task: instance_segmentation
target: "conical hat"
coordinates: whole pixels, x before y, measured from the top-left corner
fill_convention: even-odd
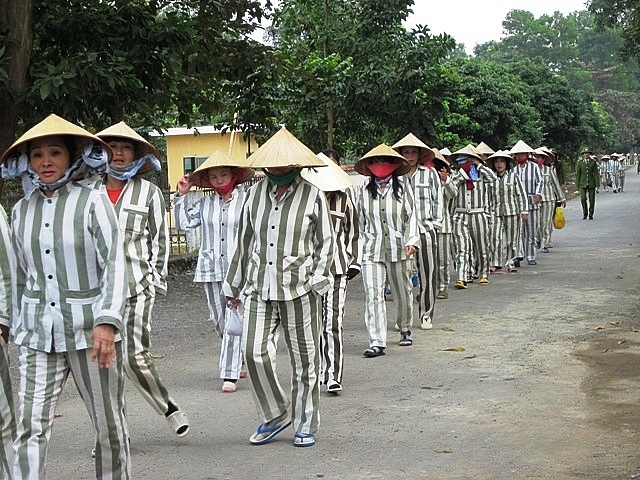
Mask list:
[[[534,154],[537,155],[541,156],[550,157],[551,156],[547,149],[543,147],[540,147],[534,150]]]
[[[440,149],[440,153],[444,156],[446,157],[451,156],[452,152],[446,147]]]
[[[439,149],[434,147],[430,148],[434,155],[433,163],[437,171],[444,167],[448,170],[452,169],[449,161],[444,157]]]
[[[283,126],[278,132],[271,137],[255,152],[247,159],[245,166],[256,168],[281,167],[312,167],[316,166],[321,167],[325,166],[324,162],[320,159],[306,146],[292,134]]]
[[[452,153],[452,156],[465,155],[471,156],[481,161],[483,161],[482,154],[476,150],[476,149],[473,145],[469,144],[464,147],[463,148]]]
[[[253,169],[239,165],[239,162],[235,160],[228,154],[217,149],[213,154],[206,159],[195,171],[190,174],[190,182],[195,185],[209,187],[211,186],[207,177],[207,171],[209,168],[220,167],[236,167],[241,169],[242,174],[236,185],[245,182],[254,177],[255,173]]]
[[[415,147],[420,149],[419,156],[422,157],[426,155],[430,149],[426,144],[416,137],[413,133],[410,133],[395,143],[392,148],[400,154],[402,147]]]
[[[386,144],[382,144],[375,147],[368,152],[358,161],[354,165],[354,169],[359,173],[366,176],[372,176],[372,175],[367,166],[365,160],[376,157],[382,157],[392,162],[399,163],[402,165],[396,170],[396,175],[405,175],[410,169],[410,164],[404,157]]]
[[[483,141],[477,145],[476,148],[481,154],[488,155],[495,153],[496,152]]]
[[[527,145],[524,141],[520,140],[514,145],[514,147],[509,150],[509,153],[513,154],[520,153],[533,153],[534,149]]]
[[[306,180],[324,192],[344,190],[354,185],[353,179],[338,165],[323,153],[318,153],[317,156],[325,163],[326,167],[317,169],[313,168],[308,168],[301,171],[300,175]]]
[[[17,153],[27,153],[27,145],[29,141],[48,136],[55,135],[77,137],[77,139],[87,139],[99,143],[104,146],[110,158],[111,152],[107,145],[98,137],[92,134],[79,126],[72,123],[54,114],[51,114],[39,123],[27,131],[4,152],[0,158],[0,165],[11,155]]]
[[[493,168],[493,164],[495,159],[498,158],[503,158],[507,160],[506,165],[507,163],[507,168],[511,168],[513,165],[514,160],[509,151],[505,150],[498,150],[487,158],[487,161],[492,168]]]
[[[145,139],[131,128],[124,122],[120,122],[97,133],[96,135],[102,139],[114,138],[120,138],[132,141],[136,144],[139,156],[139,158],[147,154],[153,154],[159,161],[160,155],[157,149]],[[139,170],[137,174],[143,174],[156,169],[155,168],[149,159]]]

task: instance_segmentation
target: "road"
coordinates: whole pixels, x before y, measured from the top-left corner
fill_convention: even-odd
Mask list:
[[[488,287],[472,283],[467,291],[450,290],[449,300],[438,301],[433,331],[414,330],[413,347],[396,346],[394,302],[388,302],[389,346],[385,357],[366,359],[361,355],[368,342],[363,322],[363,286],[358,277],[350,285],[345,323],[346,353],[344,391],[336,397],[321,393],[321,428],[314,448],[300,449],[292,447],[292,430],[285,431],[272,443],[257,447],[247,441],[259,423],[247,381],[241,380],[236,394],[222,394],[216,370],[220,343],[210,325],[203,290],[192,283],[190,274],[172,276],[169,297],[157,301],[152,347],[159,370],[174,397],[192,419],[192,433],[183,439],[172,436],[162,418],[157,416],[128,382],[127,393],[134,477],[142,479],[398,479],[640,479],[640,323],[638,317],[640,223],[636,209],[640,204],[640,178],[629,168],[625,193],[598,193],[595,220],[583,222],[579,199],[568,202],[566,228],[554,232],[552,253],[538,255],[538,266],[523,265],[517,274],[494,274]],[[49,458],[49,479],[93,479],[92,447],[93,437],[88,417],[70,381],[57,412]],[[279,374],[287,385],[290,368],[285,349],[280,348]]]

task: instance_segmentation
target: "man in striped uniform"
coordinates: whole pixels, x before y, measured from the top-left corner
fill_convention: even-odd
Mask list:
[[[443,194],[439,175],[434,169],[418,162],[420,158],[433,158],[434,154],[431,149],[413,134],[409,133],[391,147],[402,155],[410,164],[410,169],[405,175],[412,187],[415,205],[415,212],[420,238],[420,242],[416,258],[420,288],[419,300],[421,329],[428,330],[432,328],[432,324],[438,280],[437,231],[442,228],[443,206]]]
[[[19,406],[15,447],[14,475],[16,479],[46,478],[46,456],[57,404],[65,384],[71,373],[96,431],[95,478],[126,479],[131,477],[130,456],[124,399],[123,353],[121,346],[122,318],[126,288],[126,275],[124,249],[115,214],[106,195],[78,181],[85,172],[103,170],[110,155],[107,146],[87,131],[55,115],[51,115],[23,135],[1,157],[4,178],[21,178],[25,196],[12,209],[12,236],[17,262],[17,309],[13,312],[12,329],[14,341],[19,347],[20,386],[18,394]]]
[[[523,141],[519,140],[510,151],[517,163],[516,171],[518,174],[526,192],[528,201],[528,214],[527,221],[522,223],[522,239],[518,255],[516,266],[519,266],[519,261],[526,256],[528,265],[536,265],[536,238],[538,230],[539,220],[539,205],[542,200],[542,193],[544,186],[543,176],[537,162],[528,160],[530,156],[535,151]]]
[[[13,443],[16,437],[16,425],[14,417],[14,401],[9,370],[8,342],[11,323],[11,313],[15,299],[16,287],[15,280],[16,262],[5,211],[0,205],[0,338],[0,436],[2,443],[0,450],[0,479],[12,478],[13,460]]]
[[[541,246],[542,253],[549,253],[549,248],[551,244],[551,235],[553,228],[553,218],[556,206],[559,203],[563,208],[566,207],[566,199],[559,181],[555,172],[553,153],[545,147],[541,147],[535,150],[535,157],[543,161],[541,171],[543,178],[543,183],[542,200],[540,204],[540,220],[537,238]]]
[[[471,144],[451,154],[459,168],[451,177],[450,182],[445,186],[454,198],[452,221],[458,279],[455,284],[456,289],[466,289],[468,276],[472,269],[470,262],[472,251],[475,255],[475,259],[478,263],[479,285],[488,285],[489,264],[488,219],[489,194],[487,185],[495,183],[496,179],[495,173],[482,163],[480,154]]]
[[[169,395],[167,390],[160,378],[149,350],[152,313],[156,294],[167,295],[168,229],[165,219],[166,209],[161,189],[139,175],[147,172],[160,169],[159,154],[155,148],[122,121],[98,133],[97,136],[106,141],[114,154],[108,166],[103,186],[114,207],[124,238],[128,284],[124,316],[126,331],[123,341],[125,356],[125,371],[128,377],[157,413],[164,416],[171,430],[180,437],[188,434],[189,424],[186,415]]]
[[[239,296],[244,296],[244,324],[245,360],[258,411],[263,422],[249,439],[252,444],[260,445],[268,442],[292,423],[288,416],[289,400],[278,379],[276,369],[276,345],[280,330],[283,329],[293,368],[291,412],[294,430],[294,446],[305,447],[314,445],[319,423],[319,331],[322,296],[332,288],[331,268],[335,247],[329,211],[324,194],[319,189],[300,177],[300,168],[316,166],[327,168],[321,160],[283,127],[247,160],[247,166],[265,168],[266,179],[250,189],[240,219],[236,249],[231,260],[223,289],[230,306],[239,306]]]

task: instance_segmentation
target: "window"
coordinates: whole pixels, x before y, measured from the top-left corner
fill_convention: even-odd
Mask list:
[[[203,164],[208,157],[183,157],[183,170],[184,174],[189,174],[196,170],[199,166]]]

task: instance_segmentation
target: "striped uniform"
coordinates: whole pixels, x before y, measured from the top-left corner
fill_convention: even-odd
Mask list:
[[[553,217],[555,210],[556,202],[562,202],[566,201],[564,194],[557,177],[554,167],[543,165],[541,169],[543,180],[543,185],[542,200],[540,204],[540,213],[539,228],[537,237],[541,245],[545,247],[549,245],[551,241],[551,235],[553,227]]]
[[[128,281],[127,298],[124,314],[126,333],[123,344],[125,373],[149,404],[161,415],[165,415],[169,408],[169,402],[174,403],[159,376],[153,359],[149,351],[150,347],[151,317],[156,294],[166,295],[167,290],[166,277],[169,252],[168,247],[168,228],[165,220],[166,208],[163,196],[159,188],[139,176],[127,181],[114,207],[124,239]]]
[[[409,181],[412,187],[415,203],[415,211],[420,239],[419,248],[416,257],[420,286],[420,293],[419,302],[421,319],[433,318],[435,304],[436,290],[438,286],[438,278],[437,231],[442,228],[443,216],[443,192],[439,175],[435,169],[420,165]]]
[[[452,221],[452,213],[454,198],[446,186],[451,181],[447,178],[447,182],[441,184],[443,187],[443,215],[442,228],[437,232],[438,272],[439,291],[447,291],[451,278],[450,269],[451,261],[453,254],[452,248],[453,244],[452,234],[453,230]]]
[[[608,164],[608,169],[609,177],[612,181],[612,189],[614,193],[618,191],[619,186],[619,182],[620,164],[617,159],[611,159],[607,162]]]
[[[609,190],[607,179],[608,181],[610,173],[609,166],[609,159],[603,159],[598,161],[597,161],[600,178],[600,184],[602,185],[604,192]]]
[[[458,276],[458,280],[466,282],[471,271],[470,259],[473,252],[478,263],[477,273],[480,277],[487,278],[489,271],[489,260],[488,256],[490,251],[487,218],[488,214],[489,196],[487,185],[495,183],[497,178],[495,173],[487,167],[481,164],[477,166],[479,176],[479,180],[475,182],[472,190],[467,189],[466,184],[468,177],[462,169],[457,170],[452,176],[450,182],[445,186],[454,198],[452,222],[454,243]]]
[[[12,322],[14,341],[19,347],[20,368],[19,407],[14,478],[45,478],[46,454],[56,407],[63,387],[71,372],[96,431],[96,452],[95,465],[97,478],[130,478],[130,457],[127,426],[124,414],[124,378],[120,333],[116,334],[116,361],[108,368],[99,369],[97,362],[91,361],[93,328],[98,325],[111,325],[122,332],[122,313],[126,296],[126,275],[124,249],[113,209],[106,194],[70,181],[47,198],[39,190],[17,203],[12,210],[12,237],[18,265],[17,297],[18,305]]]
[[[387,319],[384,293],[387,281],[393,291],[397,306],[397,315],[396,322],[402,332],[410,331],[413,319],[412,283],[410,278],[411,260],[406,256],[405,247],[410,245],[419,246],[418,226],[414,208],[414,197],[408,181],[402,176],[393,179],[403,186],[402,195],[399,201],[394,197],[391,182],[382,190],[377,186],[378,196],[374,199],[367,189],[363,188],[358,199],[357,210],[362,240],[362,271],[365,295],[365,322],[369,335],[369,346],[386,347],[387,337]],[[371,177],[371,183],[376,181]]]
[[[528,218],[526,222],[522,222],[522,227],[521,242],[518,253],[518,257],[522,258],[526,257],[528,261],[535,261],[536,255],[536,236],[538,231],[539,219],[539,205],[534,202],[534,195],[540,195],[544,201],[542,194],[544,187],[544,179],[540,167],[534,161],[527,161],[526,163],[516,165],[516,171],[521,180],[527,195],[528,203]]]
[[[319,424],[319,332],[321,297],[332,288],[331,268],[335,247],[329,211],[324,194],[302,178],[297,177],[280,198],[276,198],[277,188],[268,178],[259,182],[248,191],[239,225],[236,249],[230,262],[223,289],[226,296],[238,298],[242,293],[245,297],[243,343],[250,382],[260,417],[266,423],[284,414],[289,406],[286,394],[279,382],[276,371],[276,345],[280,326],[283,330],[292,365],[292,421],[296,433],[307,434],[316,432]]]
[[[492,266],[505,266],[513,268],[513,261],[518,255],[518,250],[520,243],[522,215],[528,213],[527,196],[519,176],[514,170],[506,170],[502,176],[498,175],[498,179],[495,185],[495,193],[494,206],[495,214],[494,233],[493,237],[495,242],[493,252]]]
[[[9,370],[9,360],[7,343],[0,337],[0,398],[0,435],[2,442],[0,449],[0,478],[11,478],[13,467],[13,443],[16,437],[16,425],[14,417],[14,401]],[[0,206],[0,240],[2,244],[0,251],[0,324],[8,328],[11,326],[11,310],[15,301],[16,286],[15,281],[16,262],[11,240],[5,210]]]
[[[619,192],[622,192],[624,188],[625,179],[625,175],[626,175],[624,162],[623,157],[618,157],[620,158],[619,163],[619,170],[618,174],[619,178],[618,189]]]
[[[216,194],[201,197],[194,203],[190,201],[190,194],[174,197],[174,217],[177,227],[182,230],[201,226],[201,243],[194,278],[194,282],[203,284],[208,303],[210,318],[221,341],[221,348],[219,362],[219,376],[223,379],[239,379],[242,363],[241,337],[227,334],[225,326],[226,303],[222,287],[236,238],[239,220],[246,195],[245,185],[239,185],[234,188],[228,201],[224,201],[220,195]]]
[[[331,272],[334,278],[333,288],[322,297],[322,332],[320,340],[321,354],[321,380],[326,384],[332,380],[342,384],[344,358],[343,337],[343,322],[346,297],[347,275],[349,268],[360,270],[359,257],[359,224],[355,216],[355,209],[349,191],[333,191],[325,193],[329,209],[335,237],[335,254]]]

